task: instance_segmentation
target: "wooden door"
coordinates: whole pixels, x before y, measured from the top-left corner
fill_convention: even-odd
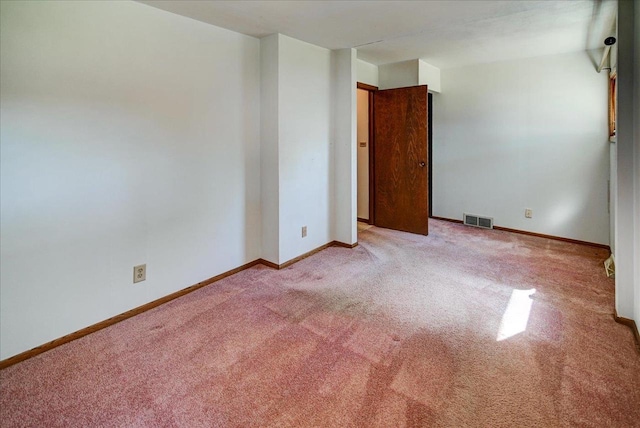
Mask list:
[[[414,87],[375,91],[374,96],[374,212],[374,222],[377,226],[419,234],[428,235],[428,227],[429,200],[428,193],[428,174],[427,85]]]

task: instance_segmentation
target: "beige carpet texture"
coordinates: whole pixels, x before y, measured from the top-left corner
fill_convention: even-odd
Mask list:
[[[331,247],[280,271],[257,265],[154,309],[0,371],[0,426],[5,427],[634,427],[640,426],[640,358],[631,329],[613,321],[614,282],[605,275],[603,264],[609,252],[592,247],[432,220],[428,237],[372,227],[359,230],[359,246],[353,249]]]

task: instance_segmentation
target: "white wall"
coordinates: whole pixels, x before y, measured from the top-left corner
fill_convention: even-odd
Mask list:
[[[419,73],[418,60],[410,60],[406,61],[380,65],[378,66],[379,74],[379,89],[381,90],[395,88],[415,86],[418,85],[419,77]]]
[[[638,15],[639,1],[619,1],[618,6],[618,50],[617,63],[618,105],[616,155],[616,168],[617,178],[615,218],[616,302],[616,310],[619,316],[640,321],[640,260],[640,214],[639,199],[640,185],[638,177],[640,173],[638,128],[640,128],[639,117],[640,113],[638,92],[639,78],[637,38]]]
[[[430,92],[441,93],[441,74],[440,69],[421,60],[416,59],[394,63],[385,64],[379,66],[379,89],[388,89],[421,85],[427,85]]]
[[[418,60],[418,85],[427,85],[430,92],[435,93],[441,93],[441,73],[440,69],[421,60]]]
[[[356,94],[357,62],[355,49],[341,49],[332,52],[333,101],[332,105],[333,117],[333,148],[334,206],[332,223],[333,239],[339,242],[351,245],[357,243],[357,225],[356,221],[357,209],[357,150],[356,146],[357,110]]]
[[[261,175],[261,218],[262,233],[261,240],[262,258],[278,265],[280,258],[279,235],[279,219],[280,197],[279,172],[279,111],[278,107],[279,93],[279,35],[275,34],[260,39],[261,71]]]
[[[331,155],[331,51],[281,35],[279,39],[279,119],[279,183],[280,206],[279,210],[280,246],[280,264],[331,241],[331,218],[332,180],[330,168]],[[309,235],[305,238],[301,237],[301,226],[307,226]]]
[[[260,53],[258,40],[133,2],[1,2],[1,126],[1,201],[0,358],[5,358],[100,321],[260,257]],[[147,263],[147,282],[132,285],[132,266]],[[313,162],[305,162],[305,168],[314,168]]]
[[[615,142],[610,143],[609,156],[609,220],[610,218],[609,225],[610,249],[615,258],[616,251],[615,242],[615,225],[616,217],[617,195],[617,147]]]
[[[262,82],[262,148],[263,258],[277,264],[281,264],[335,240],[351,244],[355,241],[356,218],[355,171],[355,106],[356,64],[355,51],[351,49],[332,51],[276,33],[261,40]],[[302,226],[307,226],[307,237],[301,237]]]
[[[379,75],[378,66],[368,63],[357,58],[357,82],[364,83],[373,86],[378,86],[379,79]]]
[[[607,210],[607,189],[609,148],[607,122],[607,104],[608,79],[606,73],[598,74],[586,53],[574,53],[523,60],[471,66],[442,70],[442,85],[447,92],[434,96],[433,191],[433,215],[461,220],[463,212],[492,216],[496,225],[603,244],[609,244],[609,220]],[[533,219],[524,218],[525,207],[533,210]]]
[[[358,144],[357,149],[357,217],[363,219],[369,219],[369,146],[370,142],[369,135],[369,92],[358,88],[357,93],[357,140]],[[365,143],[366,147],[360,147],[361,142]]]

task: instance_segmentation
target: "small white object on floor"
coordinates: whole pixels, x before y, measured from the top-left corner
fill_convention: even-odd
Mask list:
[[[604,261],[605,270],[607,277],[611,277],[609,278],[615,277],[615,265],[614,256],[612,253],[609,258]]]

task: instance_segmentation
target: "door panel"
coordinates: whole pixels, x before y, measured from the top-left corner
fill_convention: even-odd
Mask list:
[[[374,133],[375,145],[374,150],[375,186],[374,221],[376,226],[426,235],[428,234],[428,150],[427,117],[427,85],[414,87],[375,91],[374,96]]]

